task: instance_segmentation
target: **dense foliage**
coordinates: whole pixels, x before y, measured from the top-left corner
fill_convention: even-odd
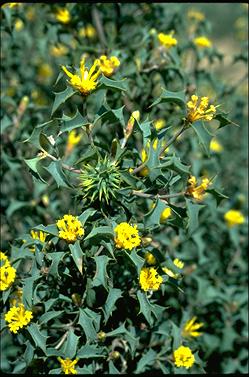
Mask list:
[[[231,70],[237,65],[241,74],[232,84],[218,73],[226,58],[209,36],[212,25],[202,12],[173,3],[93,4],[37,4],[7,3],[1,9],[2,72],[1,89],[1,125],[2,207],[0,268],[2,313],[1,320],[2,353],[1,370],[8,373],[51,374],[64,373],[95,374],[149,373],[154,374],[201,373],[248,373],[247,262],[246,258],[247,234],[246,170],[247,158],[247,106],[245,82],[247,72],[246,37],[243,33],[246,25],[247,5],[238,4],[241,15],[236,34],[240,52],[229,55]]]

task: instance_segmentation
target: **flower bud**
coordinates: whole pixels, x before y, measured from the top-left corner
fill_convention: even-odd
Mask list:
[[[105,341],[106,337],[106,333],[102,331],[100,331],[97,335],[98,340],[102,341],[101,342]]]
[[[109,354],[110,358],[110,359],[115,360],[119,358],[120,357],[120,353],[117,351],[113,351]]]

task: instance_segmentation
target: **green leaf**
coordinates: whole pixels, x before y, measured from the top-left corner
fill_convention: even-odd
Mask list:
[[[189,236],[195,231],[198,229],[199,225],[198,216],[199,218],[199,212],[205,205],[196,204],[192,203],[190,199],[186,199],[187,212],[188,218],[187,224],[187,228]]]
[[[54,179],[57,185],[57,187],[66,187],[66,188],[70,187],[70,185],[62,169],[62,165],[61,161],[51,161],[51,162],[48,167],[45,168],[51,175]]]
[[[41,279],[41,277],[40,275],[36,275],[25,279],[24,281],[23,288],[23,302],[25,306],[27,309],[31,309],[33,304],[33,299],[34,283],[36,280]]]
[[[112,80],[104,76],[103,75],[99,81],[101,85],[100,85],[98,89],[100,89],[105,88],[103,87],[110,88],[116,90],[126,91],[127,90],[126,79],[120,80],[118,81]]]
[[[31,323],[27,328],[27,330],[31,336],[35,343],[36,347],[37,347],[41,348],[44,353],[46,354],[46,343],[47,337],[42,334],[39,329],[38,325],[35,323]]]
[[[156,105],[162,102],[169,102],[176,103],[179,105],[184,107],[185,109],[186,104],[185,93],[184,91],[172,92],[162,88],[162,92],[159,98],[154,101],[149,107],[155,106]]]
[[[7,128],[14,123],[13,122],[7,115],[3,115],[5,116],[1,119],[0,123],[1,121],[1,124],[0,133],[3,134],[6,128]]]
[[[211,140],[212,139],[214,135],[210,134],[208,130],[206,128],[203,122],[195,122],[191,127],[193,128],[198,137],[199,143],[202,147],[205,153],[209,156],[210,156],[210,150],[209,148]]]
[[[138,362],[137,367],[134,373],[137,374],[139,374],[143,372],[147,369],[148,366],[152,366],[155,362],[157,356],[157,352],[150,348],[140,359]]]
[[[180,328],[175,325],[172,321],[170,321],[172,328],[173,345],[173,350],[177,349],[181,344],[182,343],[181,330]]]
[[[85,241],[96,237],[101,237],[114,238],[114,232],[112,227],[108,226],[101,226],[99,227],[93,228],[91,232],[89,233],[87,237],[85,237]]]
[[[112,360],[110,360],[109,363],[109,374],[120,374],[119,370],[116,368]]]
[[[91,345],[85,344],[87,345],[83,345],[78,351],[76,357],[79,358],[87,358],[85,359],[94,358],[105,357],[105,355],[100,354],[102,353],[104,349],[103,347],[99,347],[96,345]]]
[[[96,263],[96,272],[93,278],[92,285],[94,287],[100,286],[100,285],[104,286],[106,290],[108,290],[107,279],[107,272],[106,270],[108,262],[111,259],[105,255],[101,255],[103,256],[95,256],[94,259]]]
[[[74,262],[81,274],[83,274],[83,255],[84,255],[81,249],[79,240],[78,240],[73,244],[69,244],[69,247],[71,251]]]
[[[79,336],[76,336],[71,328],[68,333],[66,341],[63,345],[61,349],[61,350],[66,358],[72,359],[74,358],[76,353],[79,340]]]
[[[164,160],[160,167],[163,169],[163,168],[167,168],[176,171],[177,173],[190,174],[190,165],[184,165],[179,158],[174,155],[173,156],[167,157]]]
[[[8,207],[6,211],[7,218],[10,218],[13,214],[13,213],[22,208],[30,206],[30,202],[21,201],[15,200],[11,200],[11,202]]]
[[[92,341],[97,339],[97,333],[93,324],[93,319],[88,316],[83,309],[80,308],[80,311],[79,322],[78,322],[82,328],[86,336],[87,341]]]
[[[137,292],[137,297],[139,301],[140,307],[139,315],[141,313],[142,313],[147,321],[148,321],[149,325],[152,326],[154,322],[152,315],[153,313],[156,317],[156,315],[154,307],[149,301],[146,295],[146,293],[139,290]]]
[[[163,210],[168,207],[167,203],[165,203],[165,201],[158,199],[157,200],[155,206],[155,207],[150,210],[144,217],[144,223],[146,227],[152,227],[156,225],[160,225],[160,217]]]
[[[109,292],[103,309],[104,313],[104,318],[105,324],[106,324],[113,311],[115,308],[115,303],[116,303],[118,299],[122,297],[122,292],[121,290],[116,288],[112,288]]]
[[[58,270],[59,264],[63,258],[63,257],[65,254],[66,253],[62,252],[56,251],[58,252],[54,252],[47,254],[47,258],[53,261],[49,269],[49,274],[50,274],[56,277],[60,277],[59,276]]]
[[[130,252],[128,252],[124,251],[127,256],[133,263],[137,270],[138,276],[140,275],[141,268],[142,268],[144,263],[144,259],[140,257],[137,253],[137,251],[133,250]]]
[[[48,311],[50,312],[46,312],[40,317],[39,318],[39,323],[42,324],[46,323],[52,319],[59,317],[63,312],[64,314],[64,311]]]
[[[93,216],[96,212],[97,211],[91,208],[88,208],[88,209],[84,211],[81,215],[78,216],[78,219],[81,223],[83,227],[84,225],[88,219],[89,217]]]
[[[219,206],[220,202],[224,199],[228,199],[228,196],[227,196],[215,189],[207,189],[206,192],[211,193],[209,194],[213,195],[216,200],[217,206]]]
[[[233,125],[239,127],[239,125],[235,123],[228,118],[227,117],[228,113],[217,113],[213,119],[217,120],[219,121],[219,125],[218,129],[219,129],[227,125]]]
[[[114,115],[119,121],[123,127],[125,127],[125,123],[123,114],[123,110],[125,107],[125,105],[117,109],[112,109],[112,112]]]
[[[31,229],[38,230],[39,230],[52,235],[58,237],[59,233],[58,234],[58,229],[56,225],[57,224],[52,224],[45,226],[41,224],[40,224],[36,226]]]
[[[76,114],[72,117],[67,117],[63,116],[62,119],[62,123],[63,121],[61,128],[61,132],[70,131],[77,128],[90,124],[86,117],[83,117],[77,108]]]
[[[32,159],[24,159],[24,161],[29,168],[35,173],[35,177],[37,174],[37,176],[42,182],[46,183],[46,182],[41,176],[38,169],[39,169],[38,163],[39,163],[41,159],[39,158],[41,157],[36,157]]]
[[[54,102],[52,107],[51,116],[53,115],[55,111],[59,108],[59,106],[72,96],[75,92],[76,93],[72,87],[70,86],[68,86],[64,91],[55,93],[54,92],[55,96]]]

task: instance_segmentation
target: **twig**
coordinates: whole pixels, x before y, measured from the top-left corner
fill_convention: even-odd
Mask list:
[[[73,172],[77,174],[80,174],[81,172],[81,170],[77,169],[75,169],[72,167],[63,163],[62,162],[62,167],[67,170]],[[44,150],[42,151],[46,154],[45,155],[44,157],[48,157],[54,161],[58,161],[60,160],[50,154]]]
[[[66,333],[64,333],[64,334],[58,343],[58,344],[53,348],[58,349],[62,346],[66,339],[68,335],[69,331],[68,329]]]
[[[186,124],[184,121],[184,124],[182,126],[174,136],[173,134],[173,136],[166,144],[161,150],[159,156],[161,156],[164,152],[177,138],[178,137],[183,133],[186,128]]]
[[[152,198],[150,199],[156,198],[163,199],[167,199],[180,196],[182,196],[186,193],[184,191],[182,192],[170,194],[161,195],[157,194],[156,195],[144,193],[139,191],[133,190],[132,193],[134,195],[145,198]]]
[[[96,7],[97,6],[94,6],[92,12],[92,17],[97,30],[98,35],[101,43],[103,46],[103,47],[107,47],[107,43],[103,28],[101,19],[98,11]]]

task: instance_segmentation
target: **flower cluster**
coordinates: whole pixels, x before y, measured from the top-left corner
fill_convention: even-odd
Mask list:
[[[56,224],[59,229],[59,237],[65,240],[70,243],[76,241],[78,237],[82,237],[84,234],[84,230],[81,223],[78,219],[78,218],[72,215],[68,214],[67,214],[63,216],[63,218],[58,220]]]
[[[69,23],[71,19],[70,12],[69,13],[68,9],[64,8],[59,8],[61,9],[58,9],[55,15],[56,19],[60,22],[65,24]]]
[[[192,176],[191,176],[188,181],[189,185],[190,184],[187,189],[186,194],[190,195],[195,199],[199,201],[202,201],[204,197],[205,193],[205,192],[211,183],[211,181],[207,178],[202,178],[201,184],[198,187],[197,185],[197,181],[196,177]]]
[[[207,37],[203,36],[199,36],[201,37],[197,37],[193,40],[194,44],[198,47],[205,48],[210,48],[212,45],[212,43]]]
[[[169,34],[159,33],[158,35],[158,39],[161,45],[162,45],[167,48],[169,48],[173,46],[177,45],[178,42],[176,38],[173,37],[173,32],[172,32]]]
[[[162,267],[162,270],[169,276],[175,279],[176,279],[180,276],[179,275],[178,273],[174,273],[173,271],[166,267]],[[182,269],[184,266],[184,262],[181,261],[177,258],[175,258],[173,262],[175,266],[179,268],[180,269]]]
[[[142,268],[140,273],[139,282],[141,287],[144,291],[153,290],[158,290],[163,281],[163,280],[162,276],[159,275],[154,267],[148,267],[150,268],[143,267],[145,268]]]
[[[209,98],[207,97],[202,97],[201,96],[200,101],[198,96],[196,95],[192,95],[191,97],[191,101],[187,102],[188,111],[187,120],[190,123],[192,123],[199,120],[210,121],[212,120],[216,112],[216,107],[218,106],[210,105],[208,108],[209,102]]]
[[[197,337],[201,335],[203,334],[196,330],[198,330],[205,324],[203,323],[195,323],[195,322],[197,318],[195,315],[193,318],[185,323],[182,332],[182,336],[185,337]]]
[[[8,325],[11,332],[16,333],[21,328],[22,328],[28,324],[31,320],[33,318],[32,311],[25,310],[25,309],[24,305],[20,303],[18,306],[14,306],[10,308],[10,309],[5,315],[5,321],[8,322]]]
[[[78,373],[76,369],[75,368],[76,363],[77,365],[78,359],[72,360],[68,359],[70,358],[63,359],[60,357],[58,357],[58,361],[61,363],[61,367],[64,373],[67,374],[76,374]]]
[[[96,89],[98,83],[97,80],[98,76],[101,74],[101,70],[97,68],[98,64],[98,60],[95,60],[94,64],[92,66],[88,72],[88,70],[85,66],[85,58],[83,58],[80,63],[80,68],[81,78],[79,75],[73,74],[69,71],[67,69],[65,66],[62,66],[63,71],[65,72],[70,79],[69,82],[70,85],[80,92],[83,96],[87,96],[90,92]]]
[[[0,290],[2,291],[7,290],[14,281],[16,276],[16,269],[10,265],[10,263],[7,257],[4,253],[0,252],[0,260],[1,264],[0,271]]]
[[[193,365],[195,361],[195,358],[190,348],[189,347],[181,346],[179,348],[175,350],[173,354],[174,360],[175,365],[178,367],[184,367],[187,369],[191,368]]]
[[[115,72],[116,68],[120,65],[120,61],[119,60],[116,56],[111,56],[109,59],[106,55],[102,55],[97,61],[101,71],[105,76],[109,77]]]
[[[240,211],[231,209],[225,213],[224,218],[226,222],[228,227],[233,227],[236,225],[242,224],[245,222],[245,218],[241,212]]]
[[[115,244],[117,248],[121,248],[131,250],[136,247],[140,245],[141,241],[137,228],[137,225],[132,226],[125,222],[122,222],[116,226],[114,230],[116,234],[115,239]]]

